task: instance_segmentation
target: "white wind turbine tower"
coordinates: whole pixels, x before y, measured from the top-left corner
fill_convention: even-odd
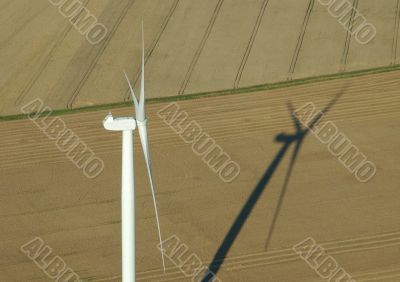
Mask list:
[[[145,109],[144,80],[144,52],[143,23],[142,26],[142,66],[140,98],[138,102],[131,84],[125,72],[124,73],[128,82],[134,104],[136,119],[133,117],[125,117],[115,118],[110,114],[103,120],[103,125],[107,130],[116,131],[122,131],[123,135],[122,146],[122,177],[121,200],[122,248],[122,282],[135,282],[135,201],[134,178],[133,149],[133,131],[137,127],[138,129],[145,160],[150,183],[157,224],[159,239],[160,243],[163,268],[165,273],[165,265],[158,212],[153,183],[152,173],[147,134]]]

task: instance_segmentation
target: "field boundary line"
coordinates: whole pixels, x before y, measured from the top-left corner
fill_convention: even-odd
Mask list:
[[[400,64],[396,65],[366,69],[341,73],[336,73],[328,75],[317,76],[273,83],[262,84],[239,88],[205,92],[191,93],[183,95],[170,96],[166,97],[151,98],[145,101],[149,104],[155,104],[186,100],[199,99],[203,98],[221,96],[238,94],[270,90],[279,89],[327,81],[362,77],[375,74],[400,71]],[[131,102],[118,102],[116,103],[112,103],[81,107],[70,109],[57,109],[52,112],[51,116],[58,116],[62,115],[80,113],[114,109],[119,108],[132,108]],[[28,116],[24,114],[16,114],[14,115],[6,115],[0,116],[0,122],[5,121],[19,120],[28,118]],[[40,116],[45,116],[49,112],[43,112]]]

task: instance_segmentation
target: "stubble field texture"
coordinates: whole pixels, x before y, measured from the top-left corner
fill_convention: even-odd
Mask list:
[[[163,238],[175,235],[211,269],[220,264],[217,274],[221,281],[244,282],[258,281],[297,282],[325,281],[292,250],[294,245],[311,236],[357,281],[400,282],[400,201],[398,156],[400,105],[400,71],[392,71],[314,82],[289,87],[177,101],[179,107],[190,115],[240,167],[240,175],[230,183],[223,182],[181,138],[156,114],[171,101],[155,101],[147,105],[148,129]],[[81,0],[108,30],[105,40],[93,46],[46,0],[0,0],[0,100],[0,116],[20,114],[22,106],[37,98],[54,110],[130,101],[130,95],[121,70],[126,70],[139,90],[140,60],[140,24],[144,20],[146,63],[146,94],[148,98],[161,98],[236,89],[269,83],[288,82],[315,76],[331,75],[367,69],[394,66],[398,63],[399,0],[358,0],[350,1],[377,29],[377,36],[369,43],[361,46],[317,1],[309,0],[150,0]],[[0,227],[0,281],[52,281],[19,248],[38,235],[85,281],[121,281],[120,204],[121,134],[106,131],[101,123],[108,110],[64,114],[59,117],[104,162],[105,170],[95,179],[88,179],[31,120],[25,119],[0,122]],[[279,138],[295,132],[290,104],[297,108],[311,101],[320,111],[342,92],[342,94],[325,115],[376,165],[377,173],[368,183],[360,183],[311,132],[306,135],[297,154],[293,142],[286,148]],[[172,261],[168,261],[166,274],[162,271],[152,199],[138,136],[135,135],[135,178],[137,213],[137,281],[191,281]],[[250,202],[252,210],[242,222],[237,237],[232,241],[229,232]],[[133,105],[112,109],[115,116],[133,115]],[[229,245],[223,261],[215,257],[221,247]],[[49,116],[43,123],[50,122],[56,116]]]

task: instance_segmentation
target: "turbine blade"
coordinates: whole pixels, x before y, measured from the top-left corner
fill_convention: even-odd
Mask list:
[[[123,71],[126,79],[128,83],[132,97],[133,103],[134,101],[135,113],[137,113],[138,109],[138,102],[136,96],[135,96],[133,88],[127,75],[125,71],[125,70]]]
[[[311,122],[309,126],[309,128],[311,128],[315,126],[321,118],[324,115],[331,109],[343,95],[347,90],[350,84],[351,83],[346,83],[342,88],[340,92],[338,92],[335,96],[326,106]]]
[[[142,22],[142,48],[141,75],[141,85],[140,94],[139,107],[138,111],[137,118],[139,121],[144,121],[145,119],[145,104],[144,81],[144,59],[145,61],[144,54],[144,39],[143,20]]]
[[[161,254],[164,272],[165,272],[165,264],[161,232],[157,204],[156,200],[152,174],[152,170],[150,158],[149,148],[147,136],[147,129],[145,124],[139,124],[138,126],[140,139],[141,141],[143,151],[145,160],[150,183],[153,201],[155,212],[157,224],[159,240],[160,242]]]
[[[299,132],[302,130],[300,122],[294,114],[294,109],[292,104],[290,103],[292,102],[287,102],[287,106],[288,108],[293,121],[296,131]]]

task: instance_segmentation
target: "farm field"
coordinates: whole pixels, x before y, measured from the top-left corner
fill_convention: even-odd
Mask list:
[[[293,252],[292,247],[310,236],[323,246],[356,281],[376,281],[391,282],[400,280],[399,247],[400,243],[398,159],[400,104],[400,71],[341,79],[265,91],[180,101],[178,105],[210,135],[240,166],[241,170],[237,179],[230,183],[224,183],[156,113],[169,103],[148,104],[149,135],[163,238],[176,234],[208,267],[224,240],[230,248],[216,274],[222,281],[262,281],[297,282],[322,281],[309,265]],[[67,126],[104,161],[106,169],[95,179],[89,179],[58,150],[54,140],[50,140],[30,120],[0,121],[0,131],[5,133],[0,140],[0,177],[1,181],[0,224],[4,229],[0,234],[0,276],[2,281],[50,281],[40,269],[18,249],[38,235],[81,277],[89,281],[120,281],[120,134],[104,131],[101,122],[108,110],[59,116]],[[287,102],[297,108],[311,101],[321,110],[342,92],[341,96],[325,115],[377,166],[376,176],[368,183],[360,183],[311,133],[306,136],[296,156],[294,142],[283,151],[284,143],[275,141],[277,137],[293,133],[295,129]],[[142,153],[136,155],[138,281],[189,281],[170,260],[167,264],[167,271],[164,275],[157,246],[156,227]],[[243,218],[240,231],[234,241],[226,235],[239,215]],[[250,202],[253,208],[246,218],[241,211],[253,192],[261,192]],[[113,114],[126,115],[133,112],[132,108],[113,109]],[[287,178],[286,195],[281,195]],[[276,209],[283,198],[279,214]],[[295,161],[290,172],[292,157]],[[136,137],[135,146],[140,147]]]
[[[48,0],[0,0],[0,39],[0,116],[19,114],[21,106],[39,96],[52,109],[68,109],[101,104],[122,102],[130,99],[127,86],[122,73],[124,68],[133,80],[137,81],[140,62],[140,23],[143,18],[145,34],[146,71],[148,83],[147,94],[151,98],[193,94],[203,92],[224,90],[310,77],[398,64],[399,8],[399,0],[356,0],[351,2],[377,29],[377,36],[367,45],[360,45],[351,34],[332,17],[318,0],[205,0],[201,1],[165,0],[81,0],[87,8],[108,31],[106,37],[96,45],[92,45],[70,24],[79,22],[79,15],[70,19],[64,18]]]

